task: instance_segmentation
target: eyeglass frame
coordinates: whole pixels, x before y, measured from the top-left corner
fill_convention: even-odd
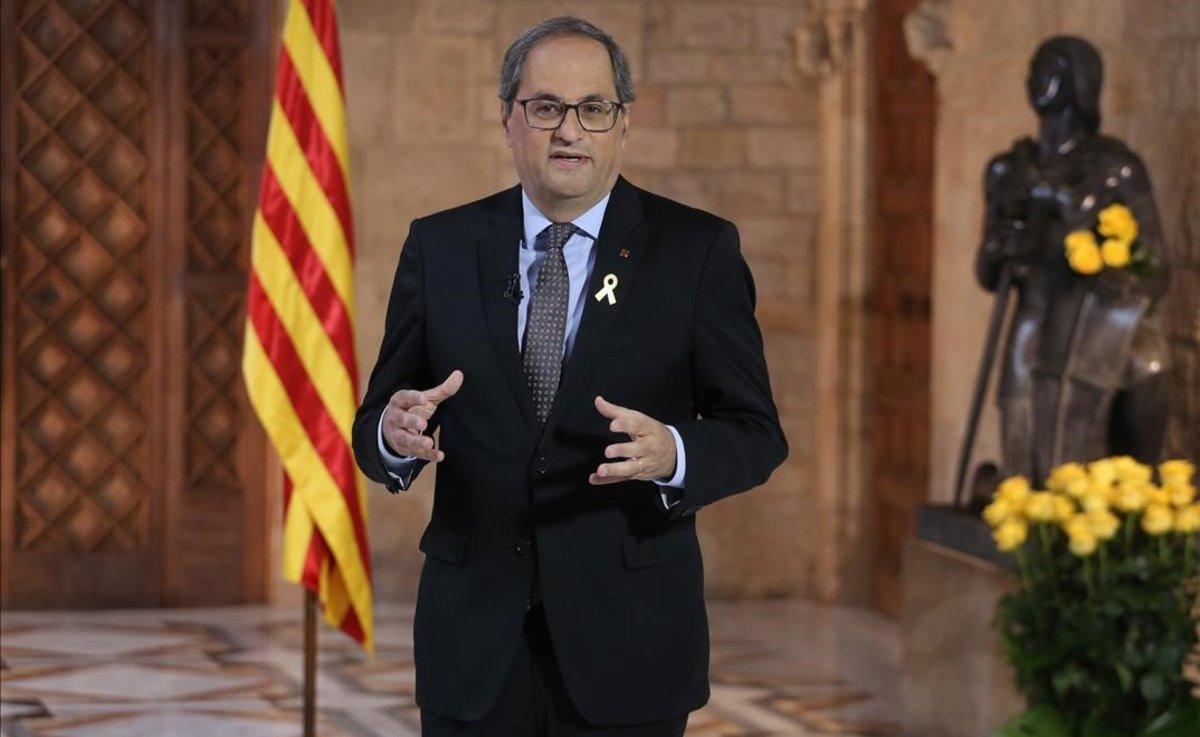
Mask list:
[[[620,113],[626,109],[626,103],[621,101],[602,99],[585,99],[572,105],[551,97],[540,96],[523,99],[514,99],[513,101],[520,104],[523,109],[527,125],[536,130],[546,130],[551,131],[556,130],[562,125],[571,109],[575,111],[578,124],[582,130],[593,133],[606,132],[612,131],[620,117]],[[613,118],[612,125],[602,130],[594,130],[586,128],[582,121],[578,109],[580,105],[599,102],[613,104],[617,113]],[[531,123],[528,118],[527,103],[538,100],[553,102],[564,106],[562,116],[557,124],[551,128],[540,127]]]

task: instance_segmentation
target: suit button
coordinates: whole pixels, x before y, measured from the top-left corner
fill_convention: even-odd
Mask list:
[[[541,474],[546,474],[548,467],[548,462],[544,456],[538,458],[535,464],[536,470]]]
[[[525,553],[529,551],[530,545],[530,541],[526,539],[520,539],[515,543],[514,548],[515,552],[520,555]]]

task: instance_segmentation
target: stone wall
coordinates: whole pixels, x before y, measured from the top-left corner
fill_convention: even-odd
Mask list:
[[[934,388],[931,496],[942,501],[951,498],[954,467],[991,300],[974,282],[972,264],[982,228],[982,171],[990,155],[1009,147],[1015,138],[1036,133],[1036,120],[1025,99],[1024,83],[1029,57],[1043,38],[1060,33],[1081,34],[1100,49],[1106,69],[1102,100],[1102,132],[1124,139],[1146,162],[1155,188],[1175,271],[1168,299],[1176,373],[1172,400],[1175,413],[1170,431],[1170,453],[1200,458],[1200,48],[1200,3],[1183,0],[1026,0],[998,3],[987,0],[932,0],[919,9],[932,21],[916,44],[938,77],[939,102],[936,158],[932,384]],[[990,407],[984,418],[978,456],[998,458],[998,419]]]
[[[500,127],[496,83],[501,55],[518,32],[542,18],[569,12],[594,21],[614,35],[630,56],[637,85],[624,173],[636,184],[730,218],[740,227],[743,250],[754,274],[773,387],[791,449],[789,458],[764,488],[720,503],[699,513],[709,591],[717,595],[760,596],[808,594],[820,559],[812,541],[819,519],[812,513],[811,258],[818,205],[815,86],[797,72],[790,37],[803,15],[801,2],[616,0],[584,2],[543,2],[532,0],[342,0],[340,14],[348,108],[358,261],[357,347],[364,383],[377,355],[385,307],[398,254],[412,218],[474,199],[517,182]],[[433,474],[427,469],[412,492],[391,498],[376,487],[370,498],[371,533],[378,593],[383,598],[413,595],[422,557],[415,546],[430,512]]]

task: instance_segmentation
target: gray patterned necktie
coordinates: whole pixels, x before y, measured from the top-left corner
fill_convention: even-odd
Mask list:
[[[544,423],[549,413],[560,379],[569,293],[569,281],[563,246],[577,228],[569,223],[553,223],[542,231],[538,238],[547,238],[548,244],[547,251],[540,267],[532,296],[522,344],[522,358],[523,368],[539,423]]]

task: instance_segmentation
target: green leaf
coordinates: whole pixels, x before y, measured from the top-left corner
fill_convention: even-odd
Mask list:
[[[1129,691],[1133,684],[1134,675],[1128,666],[1123,663],[1117,662],[1115,667],[1122,690]]]
[[[1166,686],[1163,676],[1159,673],[1149,673],[1142,677],[1140,684],[1140,690],[1143,697],[1148,701],[1153,702],[1161,699],[1165,692]]]
[[[1178,644],[1170,642],[1166,642],[1160,645],[1153,658],[1154,665],[1158,670],[1170,672],[1174,672],[1178,671],[1186,653],[1183,648]]]
[[[1060,697],[1074,691],[1079,690],[1087,684],[1088,680],[1087,674],[1074,664],[1070,664],[1054,674],[1052,678],[1052,684],[1055,691]]]
[[[1045,706],[1039,706],[1026,711],[1002,725],[993,737],[1071,737],[1069,726],[1061,714],[1051,707]],[[1164,737],[1161,735],[1153,735],[1153,737]]]
[[[1183,708],[1166,713],[1157,719],[1138,736],[1140,737],[1194,737],[1200,733],[1200,703],[1194,702],[1192,704]]]

